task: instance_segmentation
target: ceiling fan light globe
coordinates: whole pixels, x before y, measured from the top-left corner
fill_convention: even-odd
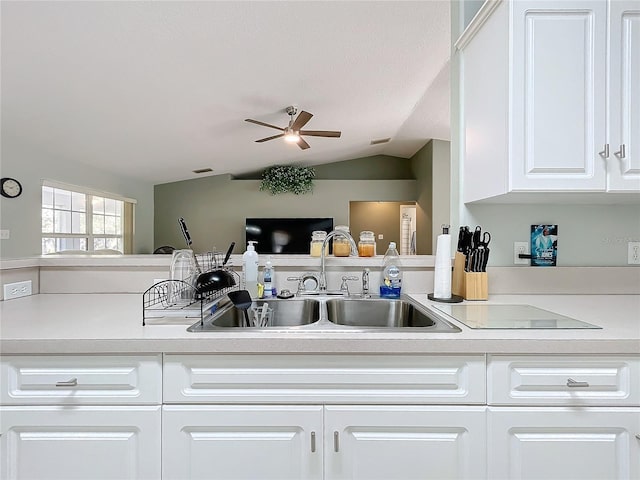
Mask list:
[[[300,140],[300,136],[296,133],[292,132],[291,133],[287,133],[284,137],[285,141],[289,142],[290,143],[296,143]]]

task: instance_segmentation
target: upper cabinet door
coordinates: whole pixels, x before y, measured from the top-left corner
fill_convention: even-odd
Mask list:
[[[610,127],[609,140],[611,144],[611,155],[609,159],[609,191],[640,190],[640,6],[636,0],[610,2],[610,29],[609,33],[610,71],[610,103],[609,107]]]
[[[512,69],[512,95],[511,99],[512,139],[510,147],[510,191],[576,191],[604,191],[606,187],[606,161],[598,152],[603,150],[606,140],[605,123],[607,2],[586,1],[521,1],[512,3],[512,48],[510,54]]]

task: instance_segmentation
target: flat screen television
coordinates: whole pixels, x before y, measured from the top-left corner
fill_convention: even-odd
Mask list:
[[[246,241],[257,240],[256,251],[260,254],[309,254],[312,231],[323,230],[329,233],[333,228],[333,218],[246,218],[245,227]]]

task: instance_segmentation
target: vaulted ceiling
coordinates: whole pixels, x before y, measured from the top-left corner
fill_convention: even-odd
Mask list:
[[[214,174],[241,174],[277,164],[313,165],[381,154],[409,158],[431,138],[449,140],[449,86],[450,20],[449,1],[48,1],[1,1],[1,140],[13,146],[25,142],[56,159],[65,159],[98,165],[104,169],[155,183],[195,178],[194,169],[211,168]],[[245,122],[245,117],[284,127],[289,119],[284,110],[290,104],[315,115],[304,128],[311,130],[341,130],[341,138],[306,137],[311,148],[303,150],[280,139],[256,144],[257,139],[278,134],[277,130]],[[390,142],[371,146],[371,141],[390,137]]]

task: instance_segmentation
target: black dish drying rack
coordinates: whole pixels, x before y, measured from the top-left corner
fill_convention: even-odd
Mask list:
[[[240,278],[238,273],[222,265],[223,252],[208,252],[194,255],[203,274],[215,270],[223,270],[232,275],[236,285],[216,290],[201,293],[194,284],[183,280],[165,280],[155,283],[143,293],[143,326],[148,325],[150,319],[157,320],[152,323],[172,323],[166,319],[174,319],[193,318],[202,321],[214,310],[219,301],[225,297],[229,292],[240,289]]]

